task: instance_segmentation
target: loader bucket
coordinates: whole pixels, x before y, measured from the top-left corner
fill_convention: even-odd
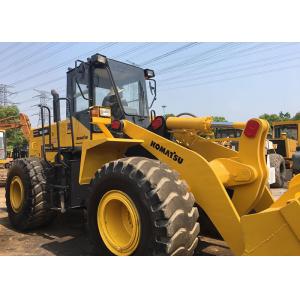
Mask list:
[[[296,175],[289,184],[289,189],[276,201],[268,208],[258,213],[244,216],[241,219],[241,223],[245,246],[244,255],[300,255],[300,176]]]

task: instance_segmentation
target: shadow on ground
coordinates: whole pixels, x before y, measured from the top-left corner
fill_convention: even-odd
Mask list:
[[[15,231],[10,224],[7,215],[3,217],[0,217],[0,226],[4,227],[0,231],[0,255],[58,255],[65,256],[88,255],[95,255],[93,248],[88,238],[84,213],[82,210],[75,210],[62,214],[58,215],[50,225],[31,231],[25,233]]]
[[[96,255],[93,247],[89,240],[84,210],[79,209],[71,210],[64,214],[59,214],[50,225],[28,232],[18,232],[11,227],[3,201],[1,201],[0,212],[0,255],[48,255],[71,256]],[[226,245],[226,243],[218,238],[210,238],[206,236],[200,236],[198,246],[195,251],[195,255],[200,256],[223,255],[231,255],[230,251]]]

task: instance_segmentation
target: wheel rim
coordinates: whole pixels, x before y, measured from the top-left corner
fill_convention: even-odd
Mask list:
[[[141,233],[139,216],[138,212],[131,198],[126,194],[118,190],[111,190],[104,195],[101,199],[98,206],[97,215],[98,228],[103,241],[108,249],[115,255],[131,255],[136,249],[140,240],[140,231]]]
[[[14,212],[17,213],[21,210],[24,200],[24,189],[22,181],[20,177],[19,176],[15,176],[12,180],[10,186],[10,200],[11,206]]]

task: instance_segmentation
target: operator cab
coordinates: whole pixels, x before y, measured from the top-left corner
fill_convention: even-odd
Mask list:
[[[99,54],[95,54],[86,62],[80,61],[76,61],[75,68],[69,70],[67,74],[67,96],[71,101],[71,109],[73,116],[86,126],[90,126],[89,109],[94,106],[106,107],[110,107],[112,119],[127,119],[143,127],[147,127],[150,122],[148,102],[147,97],[146,80],[153,80],[154,74],[152,70],[144,69],[114,60],[108,58]]]
[[[275,138],[281,138],[284,133],[286,134],[287,138],[292,139],[297,141],[298,139],[298,124],[285,124],[283,125],[275,125],[274,128],[274,134]]]

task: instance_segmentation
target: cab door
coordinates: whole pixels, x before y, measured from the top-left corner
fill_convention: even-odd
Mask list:
[[[92,106],[92,101],[86,99],[92,99],[91,94],[90,81],[89,74],[88,65],[83,63],[84,67],[80,66],[68,72],[67,77],[68,83],[67,85],[68,89],[67,93],[69,99],[71,99],[72,106],[71,108],[73,115],[74,140],[75,146],[80,146],[84,140],[90,139],[91,132],[90,123],[89,107]]]

